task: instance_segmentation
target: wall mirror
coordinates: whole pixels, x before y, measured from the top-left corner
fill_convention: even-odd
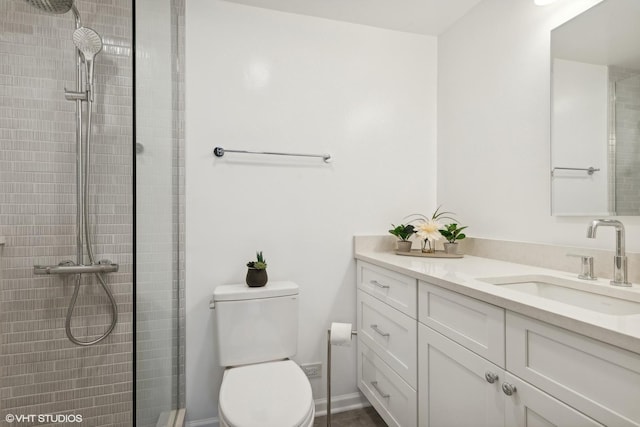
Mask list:
[[[605,0],[551,31],[551,206],[553,215],[587,215],[591,216],[618,215],[640,215],[640,0]]]

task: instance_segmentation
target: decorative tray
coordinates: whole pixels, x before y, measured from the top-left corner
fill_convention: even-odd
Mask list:
[[[420,257],[443,258],[462,258],[465,256],[462,254],[448,254],[443,251],[437,250],[435,252],[425,253],[418,249],[413,249],[409,252],[395,251],[397,255],[409,256]]]

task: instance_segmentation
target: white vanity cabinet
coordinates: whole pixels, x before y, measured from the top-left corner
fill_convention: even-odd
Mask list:
[[[507,427],[555,426],[562,427],[594,427],[603,425],[525,382],[498,366],[424,325],[420,324],[419,329],[419,426],[424,427],[448,426]]]
[[[417,306],[417,280],[364,262],[357,261],[357,284],[358,371],[357,375],[358,387],[371,403],[389,426],[413,427],[417,426],[417,322],[416,318]]]
[[[470,297],[369,263],[358,261],[358,386],[390,426],[451,427],[481,426],[501,427],[561,426],[568,427],[640,427],[640,355]]]
[[[453,426],[505,426],[509,427],[542,426],[640,426],[640,356],[565,330],[507,311],[502,308],[423,282],[419,282],[418,393],[420,427]]]
[[[630,352],[573,332],[511,312],[507,312],[506,342],[507,346],[507,367],[508,371],[530,384],[545,391],[592,418],[608,426],[640,427],[640,354]]]

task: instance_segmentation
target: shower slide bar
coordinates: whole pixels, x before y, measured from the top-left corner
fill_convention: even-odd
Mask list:
[[[590,166],[589,168],[582,168],[562,167],[556,167],[552,168],[551,173],[552,177],[553,176],[555,171],[558,170],[567,170],[582,171],[586,171],[588,175],[593,175],[595,171],[596,172],[601,171],[599,170],[601,169]]]
[[[240,150],[228,150],[221,147],[214,147],[213,154],[217,157],[223,157],[225,153],[233,153],[252,154],[271,155],[286,156],[305,157],[322,158],[325,163],[331,163],[331,156],[328,154],[303,154],[295,153],[273,152],[263,152]]]

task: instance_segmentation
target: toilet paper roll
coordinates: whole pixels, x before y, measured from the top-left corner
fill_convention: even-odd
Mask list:
[[[332,322],[330,330],[331,331],[330,338],[330,342],[332,345],[345,346],[350,346],[352,337],[352,325],[349,323],[340,323]]]

